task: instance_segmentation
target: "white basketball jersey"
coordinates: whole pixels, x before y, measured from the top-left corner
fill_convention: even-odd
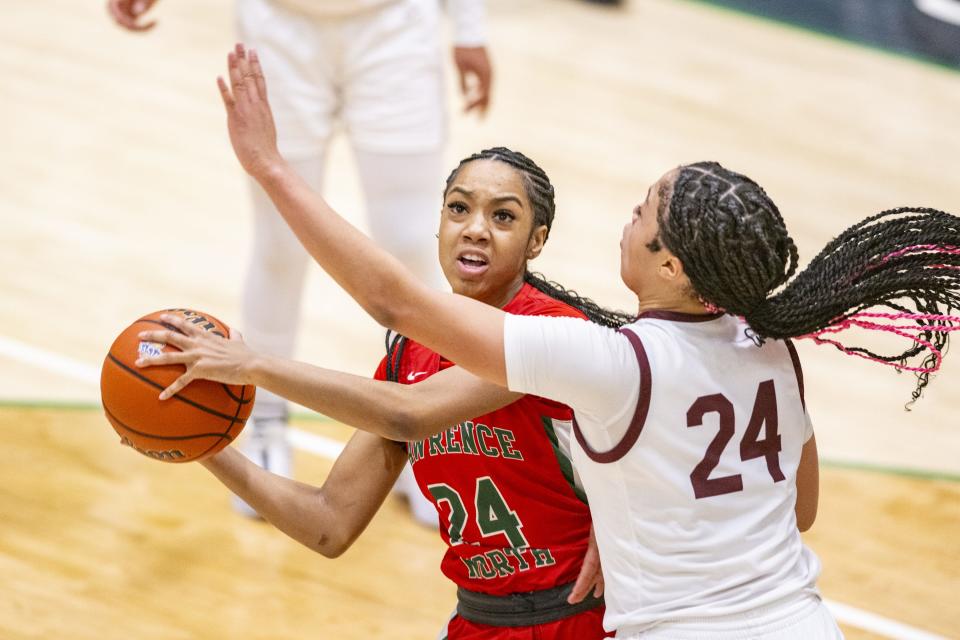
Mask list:
[[[731,614],[768,603],[795,592],[814,591],[820,563],[801,541],[795,520],[796,475],[803,445],[813,432],[802,399],[802,376],[792,344],[770,340],[759,347],[750,336],[748,326],[732,316],[700,316],[653,312],[621,330],[635,350],[640,370],[640,394],[631,426],[602,445],[580,432],[573,459],[588,494],[600,545],[606,582],[607,628],[642,626],[663,620]]]

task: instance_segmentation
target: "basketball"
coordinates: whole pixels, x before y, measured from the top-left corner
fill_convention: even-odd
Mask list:
[[[152,459],[177,463],[199,460],[212,455],[231,443],[241,432],[254,405],[255,387],[248,385],[229,385],[206,380],[194,380],[177,394],[164,401],[157,399],[160,393],[186,371],[183,365],[163,365],[140,368],[134,362],[142,355],[158,355],[163,351],[176,351],[177,347],[140,340],[138,333],[162,327],[172,330],[176,328],[158,320],[162,314],[177,314],[198,327],[225,337],[229,335],[229,328],[211,315],[188,309],[169,309],[145,315],[128,326],[114,341],[104,361],[101,374],[101,398],[106,417],[125,445]]]

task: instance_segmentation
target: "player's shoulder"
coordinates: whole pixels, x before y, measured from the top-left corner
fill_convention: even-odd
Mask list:
[[[567,303],[552,297],[525,282],[522,288],[510,303],[503,309],[507,312],[518,315],[569,317],[587,319],[586,315],[578,309]]]
[[[388,367],[395,368],[397,377],[403,381],[417,381],[416,373],[435,373],[438,368],[445,368],[443,359],[436,352],[417,342],[404,336],[399,336],[391,330],[387,335],[387,344],[392,345],[390,352],[389,363],[387,355],[382,359],[374,377],[380,380],[386,380]],[[415,372],[412,377],[406,377],[411,375],[411,372]]]

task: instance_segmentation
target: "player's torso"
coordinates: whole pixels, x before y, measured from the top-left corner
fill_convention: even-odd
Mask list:
[[[655,616],[671,615],[681,609],[703,615],[719,615],[726,610],[752,606],[782,590],[812,586],[818,568],[815,558],[802,547],[794,518],[795,478],[808,428],[796,368],[785,343],[771,340],[759,348],[744,331],[746,325],[730,316],[700,323],[658,319],[642,320],[624,331],[634,331],[642,343],[641,372],[641,412],[647,410],[639,438],[619,462],[598,465],[578,447],[574,454],[599,522],[611,527],[600,544],[611,548],[615,540],[643,540],[616,571],[632,578],[608,587],[607,603],[614,615],[640,610]]]
[[[442,564],[443,572],[458,584],[474,591],[499,594],[546,589],[574,580],[582,563],[590,526],[589,512],[581,490],[575,486],[568,455],[572,412],[565,406],[531,396],[527,396],[505,408],[452,426],[439,435],[407,445],[417,483],[426,496],[436,503],[440,514],[441,534],[450,546]],[[405,349],[398,378],[405,383],[417,383],[451,364],[412,340]]]

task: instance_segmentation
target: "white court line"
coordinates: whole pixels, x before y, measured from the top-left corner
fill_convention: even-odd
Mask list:
[[[99,384],[99,369],[83,362],[39,349],[21,342],[0,336],[0,355],[25,364],[59,374],[72,379],[93,384]],[[944,637],[917,629],[893,620],[846,605],[832,601],[825,601],[838,622],[862,629],[893,640],[949,640]],[[337,458],[345,446],[342,442],[317,434],[291,427],[290,434],[292,444],[299,449],[332,460]]]
[[[0,356],[5,356],[13,360],[65,376],[74,380],[99,385],[100,374],[99,369],[73,359],[39,349],[27,344],[11,339],[0,336]]]
[[[916,629],[898,622],[830,600],[824,599],[825,603],[838,621],[879,635],[897,640],[949,640],[943,636]]]

